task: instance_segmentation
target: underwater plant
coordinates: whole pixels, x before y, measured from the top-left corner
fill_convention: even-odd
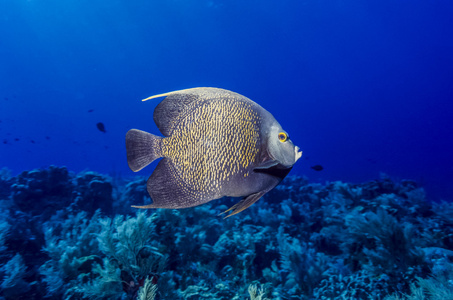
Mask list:
[[[12,299],[24,293],[27,293],[30,289],[30,283],[25,280],[25,277],[27,272],[27,268],[24,263],[22,256],[20,254],[16,254],[13,258],[0,268],[0,271],[4,274],[3,279],[1,285],[2,294],[7,298]]]

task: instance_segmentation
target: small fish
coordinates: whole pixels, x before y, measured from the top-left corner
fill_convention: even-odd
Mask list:
[[[35,144],[35,141],[34,140],[30,140],[31,143],[34,144]]]
[[[47,140],[50,140],[50,137],[49,136],[45,136],[46,141]]]
[[[239,94],[226,90],[214,88],[193,88],[152,96],[142,101],[166,96],[154,110],[154,121],[164,137],[157,136],[137,129],[130,129],[126,135],[126,146],[128,166],[136,173],[158,158],[163,157],[147,182],[147,190],[153,200],[152,204],[141,206],[132,206],[138,208],[183,208],[197,206],[225,196],[244,198],[225,212],[230,212],[229,217],[246,209],[279,184],[302,154],[290,139],[288,134],[269,112],[251,100]]]
[[[322,171],[324,169],[322,165],[313,165],[315,166],[311,166],[311,170],[312,169],[316,171]]]
[[[20,141],[20,139],[18,138],[13,139],[17,142],[18,141]]]
[[[95,110],[93,109],[89,109],[88,112],[89,113],[93,112]]]
[[[103,123],[101,122],[97,123],[96,125],[99,131],[104,132],[102,133],[106,133],[105,127]]]

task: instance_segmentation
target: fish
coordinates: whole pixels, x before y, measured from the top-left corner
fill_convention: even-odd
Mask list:
[[[101,122],[97,123],[96,125],[99,131],[104,132],[102,133],[106,133],[106,130],[104,124]]]
[[[152,200],[152,204],[132,207],[143,209],[152,208],[178,209],[197,206],[222,197],[243,197],[240,201],[221,214],[229,212],[227,218],[248,208],[276,186],[284,179],[298,159],[302,156],[302,151],[294,145],[288,134],[270,113],[252,100],[240,94],[225,89],[201,87],[170,92],[149,97],[141,101],[165,97],[154,110],[153,119],[163,136],[159,136],[137,129],[130,129],[126,134],[126,149],[128,165],[132,171],[138,172],[158,158],[162,158],[147,181],[147,190]]]
[[[313,165],[315,166],[311,166],[311,170],[312,169],[316,171],[322,171],[324,169],[322,165]]]

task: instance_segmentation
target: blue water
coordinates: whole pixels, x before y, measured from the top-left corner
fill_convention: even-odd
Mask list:
[[[65,0],[0,0],[0,167],[8,167],[15,174],[25,170],[52,165],[64,165],[75,172],[87,169],[108,173],[113,171],[126,176],[134,174],[128,169],[125,156],[124,137],[128,129],[137,128],[158,133],[151,117],[155,103],[139,101],[154,94],[190,87],[209,86],[230,89],[251,98],[271,112],[290,134],[292,139],[304,152],[303,159],[296,164],[292,174],[305,175],[313,181],[339,180],[361,182],[379,177],[382,171],[392,177],[413,179],[425,186],[429,197],[447,199],[453,197],[453,17],[453,2],[445,0],[428,1],[413,0],[356,1],[322,0],[254,1],[186,0],[145,1]],[[98,122],[104,122],[106,134],[95,128]],[[321,164],[325,169],[318,172],[309,167]],[[151,170],[139,174],[149,175]]]

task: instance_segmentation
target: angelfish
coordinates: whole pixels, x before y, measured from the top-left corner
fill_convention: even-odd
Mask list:
[[[163,157],[147,182],[147,190],[154,203],[144,206],[132,206],[138,208],[186,208],[200,205],[225,196],[244,198],[224,212],[230,212],[229,216],[239,213],[253,204],[282,181],[302,154],[290,139],[288,134],[270,113],[256,103],[242,95],[224,89],[203,87],[181,90],[152,96],[143,100],[144,101],[160,97],[165,97],[154,110],[154,121],[164,137],[157,136],[137,129],[130,129],[126,135],[127,162],[132,171],[137,172],[158,158]]]

